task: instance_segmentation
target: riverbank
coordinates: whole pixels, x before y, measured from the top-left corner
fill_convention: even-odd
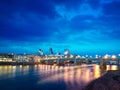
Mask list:
[[[0,62],[0,65],[33,65],[42,64],[40,62]]]
[[[113,70],[115,71],[111,70],[106,73],[106,74],[99,78],[89,83],[83,90],[120,90],[120,69],[118,70]]]
[[[49,62],[51,63],[43,62],[0,62],[0,65],[36,65],[41,64],[48,65],[52,65],[65,66],[63,65],[68,64],[81,65],[83,63],[81,62],[76,62],[78,63],[70,62],[63,62],[65,63],[59,62],[60,63],[54,62]]]

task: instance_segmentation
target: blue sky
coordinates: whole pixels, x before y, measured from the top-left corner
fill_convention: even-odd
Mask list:
[[[45,53],[49,52],[49,48],[52,47],[55,53],[56,52],[60,51],[62,53],[66,47],[67,48],[70,49],[71,53],[76,54],[102,54],[109,53],[113,54],[113,53],[117,54],[120,53],[120,4],[120,0],[0,0],[0,53],[38,53],[38,49],[43,49]]]

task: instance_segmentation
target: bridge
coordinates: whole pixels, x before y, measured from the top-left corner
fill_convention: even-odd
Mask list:
[[[60,64],[61,65],[69,63],[80,64],[84,63],[89,64],[96,63],[94,64],[99,64],[103,61],[107,64],[119,64],[120,62],[120,58],[113,59],[109,59],[97,58],[77,58],[79,59],[71,58],[64,58],[60,59],[51,59],[41,60],[40,63],[45,64],[50,64],[50,65],[54,64],[58,64],[59,65]]]

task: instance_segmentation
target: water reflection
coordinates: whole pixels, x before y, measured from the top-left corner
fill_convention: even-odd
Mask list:
[[[95,65],[94,68],[94,77],[95,79],[100,77],[101,75],[100,66],[99,65]]]
[[[52,65],[54,66],[48,65],[42,65],[28,66],[30,65],[22,66],[23,65],[17,66],[0,66],[0,80],[8,79],[11,78],[16,79],[18,75],[19,76],[23,77],[31,75],[30,76],[30,78],[28,78],[28,82],[30,83],[34,83],[33,82],[29,82],[29,79],[36,78],[37,76],[37,79],[35,83],[39,86],[43,87],[42,86],[43,84],[45,85],[47,83],[60,84],[64,84],[66,88],[65,90],[72,90],[76,89],[80,90],[80,88],[85,86],[86,84],[95,79],[101,77],[99,76],[103,75],[103,72],[101,72],[100,67],[100,66],[95,64],[91,65],[84,65],[86,64],[79,66],[56,66]],[[107,65],[107,67],[106,71],[111,70],[116,70],[118,69],[117,65],[111,65],[113,66]],[[26,82],[27,84],[27,81]]]
[[[2,79],[13,78],[17,75],[19,75],[23,74],[23,75],[27,74],[29,69],[29,65],[23,66],[22,65],[18,66],[7,65],[5,66],[0,66],[0,81]]]
[[[110,70],[117,70],[118,68],[118,66],[116,65],[111,65],[113,66],[107,65],[107,71]]]
[[[79,87],[83,87],[88,83],[93,80],[100,77],[102,74],[103,76],[103,72],[101,72],[100,67],[99,65],[94,65],[90,66],[86,65],[76,66],[67,66],[63,67],[55,66],[43,65],[39,67],[39,68],[43,67],[42,68],[43,71],[40,70],[39,75],[40,73],[42,77],[43,75],[42,80],[41,80],[37,83],[40,84],[51,82],[56,82],[63,81],[69,89],[68,90],[72,89],[73,86],[73,88],[78,86]],[[108,70],[116,70],[118,69],[116,65],[112,66],[109,66],[108,64],[107,69]],[[43,72],[47,72],[47,74],[45,73],[41,73]]]

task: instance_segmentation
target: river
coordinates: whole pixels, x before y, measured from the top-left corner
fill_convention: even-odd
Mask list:
[[[84,65],[74,66],[64,66],[40,65],[36,65],[32,66],[28,65],[24,66],[21,65],[17,66],[5,65],[7,66],[0,66],[0,90],[80,90],[91,81],[98,78],[106,72],[104,71],[104,72],[100,70],[99,65],[95,64],[90,65],[82,64]],[[116,70],[118,69],[117,65],[107,65],[107,69],[106,71],[111,70]]]

